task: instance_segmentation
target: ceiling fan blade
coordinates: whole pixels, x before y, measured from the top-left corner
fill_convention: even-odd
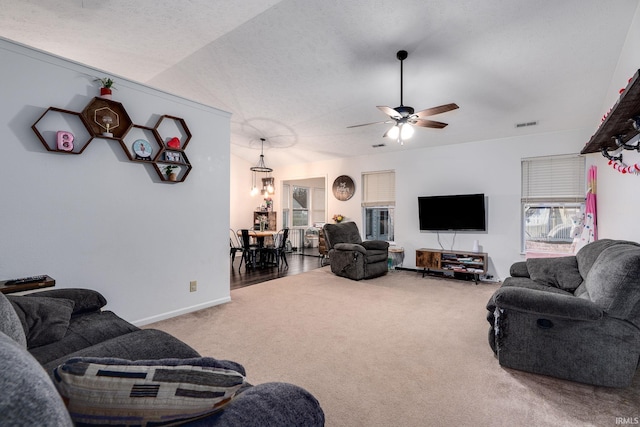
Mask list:
[[[415,113],[415,115],[421,118],[443,113],[446,112],[457,109],[459,108],[457,104],[453,103],[449,103],[451,104],[447,104],[439,106],[426,109]]]
[[[393,123],[392,121],[388,120],[384,121],[381,121],[368,123],[362,124],[357,125],[347,126],[347,128],[353,128],[365,126],[377,124],[388,123]]]
[[[416,126],[441,129],[445,127],[449,124],[446,123],[435,121],[424,119],[417,119],[413,121],[410,122]]]
[[[377,108],[383,112],[385,114],[393,118],[400,118],[402,117],[400,113],[399,113],[394,109],[390,107],[386,106],[377,106]]]

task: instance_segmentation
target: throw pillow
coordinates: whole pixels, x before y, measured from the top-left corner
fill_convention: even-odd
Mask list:
[[[537,282],[558,288],[570,292],[572,292],[579,287],[583,280],[578,269],[577,261],[575,256],[566,256],[568,257],[546,258],[531,258],[526,260],[526,265],[531,279]]]
[[[42,297],[61,298],[74,301],[75,305],[73,310],[73,314],[77,314],[99,310],[107,304],[107,302],[103,295],[97,291],[83,288],[63,288],[61,289],[56,289],[46,290],[35,293],[24,295],[28,297]]]
[[[244,383],[244,377],[241,373],[227,368],[228,363],[211,358],[169,359],[133,361],[109,358],[73,358],[54,369],[54,381],[67,406],[73,420],[77,423],[104,425],[145,425],[149,423],[160,425],[206,416],[219,410],[229,403]]]
[[[26,338],[28,348],[38,347],[58,341],[64,337],[67,331],[74,306],[74,302],[70,300],[57,298],[37,297],[9,296],[7,297],[13,306],[23,326]]]

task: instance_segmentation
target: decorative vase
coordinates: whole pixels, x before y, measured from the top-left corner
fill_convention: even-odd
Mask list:
[[[112,91],[110,88],[109,88],[104,87],[100,88],[100,96],[103,98],[107,99],[111,99]]]
[[[479,242],[478,240],[474,240],[473,249],[472,251],[475,253],[479,253],[480,251],[479,246]]]
[[[177,173],[173,172],[168,175],[168,180],[174,182],[178,181],[177,180]]]

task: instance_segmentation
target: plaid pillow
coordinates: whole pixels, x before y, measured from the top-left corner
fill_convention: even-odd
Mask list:
[[[75,424],[120,425],[162,425],[208,415],[219,410],[230,402],[244,382],[244,376],[235,370],[229,369],[230,362],[211,358],[169,359],[133,361],[105,358],[73,358],[54,369],[55,384],[65,403]]]

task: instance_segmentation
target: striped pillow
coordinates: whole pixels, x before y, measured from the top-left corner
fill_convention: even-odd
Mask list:
[[[55,384],[65,403],[74,422],[78,425],[87,424],[110,425],[144,425],[148,423],[158,425],[205,416],[217,411],[230,402],[244,382],[244,375],[229,367],[234,363],[210,358],[172,359],[134,361],[109,358],[73,358],[54,369]]]

